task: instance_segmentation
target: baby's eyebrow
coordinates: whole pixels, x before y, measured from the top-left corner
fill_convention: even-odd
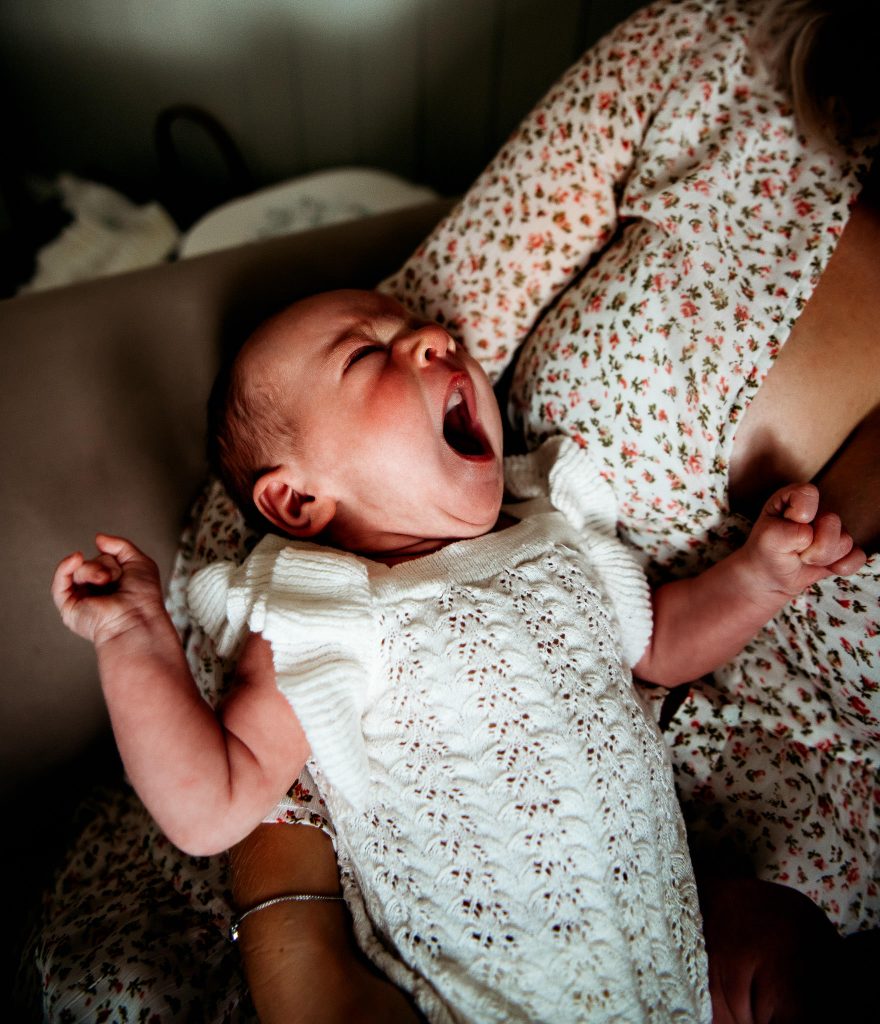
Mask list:
[[[331,336],[328,342],[325,350],[328,355],[331,355],[342,346],[353,339],[363,328],[363,321],[356,324],[349,323],[336,333]]]
[[[362,342],[366,333],[375,333],[370,329],[371,321],[365,318],[353,324],[349,323],[331,337],[324,351],[324,359],[335,365],[338,361],[339,370],[343,370],[348,361],[348,351],[353,344],[357,344]],[[343,352],[343,357],[338,359],[338,353]]]
[[[365,316],[355,322],[346,324],[331,340],[328,346],[328,352],[332,353],[339,347],[351,340],[360,337],[366,336],[371,340],[383,343],[395,335],[404,321],[402,317],[392,312],[381,312]]]

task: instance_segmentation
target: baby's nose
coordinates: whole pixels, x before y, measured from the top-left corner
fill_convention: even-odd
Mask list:
[[[410,337],[410,356],[420,368],[427,367],[434,359],[441,359],[456,351],[456,343],[443,328],[436,324],[428,324],[417,329]]]

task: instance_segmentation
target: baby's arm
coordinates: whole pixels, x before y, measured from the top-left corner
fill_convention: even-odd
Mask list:
[[[254,829],[300,773],[310,749],[294,712],[276,688],[270,646],[261,637],[251,636],[244,647],[237,670],[237,685],[218,715],[202,698],[192,678],[177,634],[163,604],[158,571],[154,563],[123,538],[97,535],[98,556],[88,561],[78,552],[61,561],[53,578],[52,595],[67,627],[95,644],[102,686],[119,751],[129,779],[153,817],[172,842],[187,852],[206,855],[226,849]]]
[[[697,577],[676,581],[658,588],[653,597],[654,625],[651,643],[633,672],[641,679],[669,686],[696,679],[732,658],[791,598],[828,575],[846,575],[856,572],[865,563],[865,554],[842,527],[839,517],[828,512],[817,517],[819,493],[813,484],[794,484],[780,489],[769,499],[744,546]]]

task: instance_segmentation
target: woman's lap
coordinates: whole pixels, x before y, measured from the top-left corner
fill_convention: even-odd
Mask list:
[[[762,879],[794,886],[818,903],[843,933],[880,925],[878,866],[880,859],[880,764],[880,689],[876,683],[880,662],[880,629],[877,610],[880,591],[880,561],[876,555],[856,578],[827,581],[796,601],[732,664],[716,675],[717,687],[694,688],[673,715],[666,731],[689,832],[696,846],[732,845]]]
[[[85,826],[44,902],[43,920],[29,957],[37,969],[45,1019],[52,1022],[153,1020],[191,1022],[245,1022],[253,1018],[236,948],[225,939],[225,867],[217,860],[184,858],[160,837],[133,792],[121,788],[96,795]]]

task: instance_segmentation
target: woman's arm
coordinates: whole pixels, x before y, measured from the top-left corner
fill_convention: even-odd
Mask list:
[[[67,627],[95,644],[102,687],[118,748],[129,779],[162,831],[181,849],[201,856],[223,851],[251,831],[272,808],[302,770],[310,749],[294,712],[277,689],[269,644],[258,636],[248,638],[237,667],[236,687],[218,716],[203,699],[191,675],[181,644],[163,603],[158,571],[154,563],[124,538],[97,535],[98,556],[88,561],[78,552],[61,561],[52,583],[53,598]]]
[[[404,995],[370,966],[356,946],[347,909],[342,902],[288,902],[275,905],[248,916],[240,926],[239,943],[251,996],[262,1024],[332,1024],[369,1024],[413,1024],[421,1019]],[[231,851],[232,882],[235,901],[241,912],[267,899],[288,893],[339,894],[339,883],[332,841],[317,827],[263,824]]]
[[[793,597],[828,575],[847,575],[859,570],[866,560],[863,550],[853,546],[852,537],[843,529],[839,517],[829,512],[818,516],[819,490],[810,483],[780,488],[767,503],[744,546],[697,577],[675,581],[658,588],[653,599],[654,628],[648,649],[633,670],[637,678],[669,687],[696,679],[732,658]]]

